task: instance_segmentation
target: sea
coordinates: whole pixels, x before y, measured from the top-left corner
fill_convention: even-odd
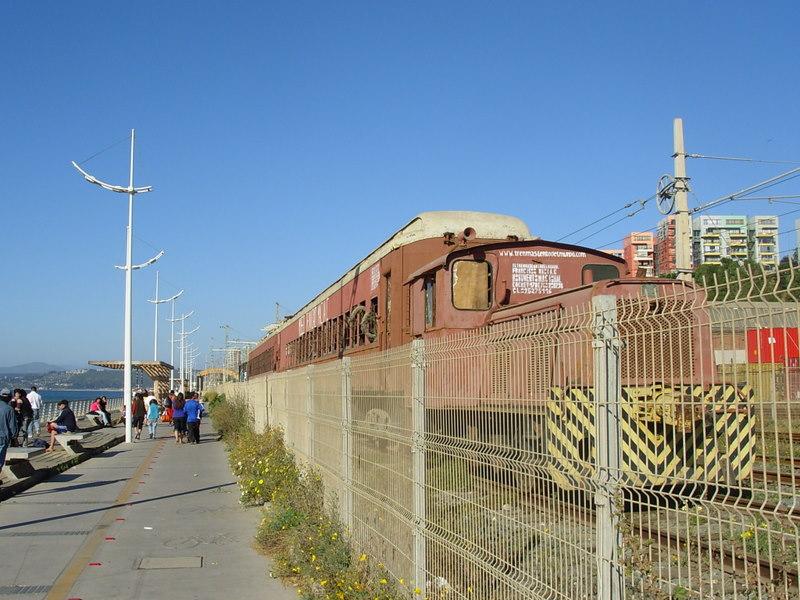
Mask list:
[[[49,390],[40,389],[39,393],[45,403],[52,402],[57,402],[61,400],[67,400],[71,402],[81,400],[91,399],[92,400],[99,396],[105,396],[109,399],[114,398],[121,398],[123,395],[123,390]]]

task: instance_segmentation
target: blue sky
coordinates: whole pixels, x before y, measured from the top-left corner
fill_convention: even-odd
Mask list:
[[[124,261],[125,198],[85,184],[69,166],[137,130],[137,183],[155,185],[155,191],[136,199],[134,260],[143,261],[163,246],[167,253],[159,264],[164,294],[186,288],[178,308],[196,310],[199,348],[221,344],[223,323],[231,324],[235,336],[254,339],[273,314],[275,300],[293,311],[419,211],[441,209],[487,210],[520,216],[540,236],[555,239],[634,199],[652,195],[659,174],[671,171],[672,117],[683,116],[689,152],[800,161],[795,3],[662,3],[284,2],[141,2],[12,2],[0,6],[3,91],[0,95],[0,218],[3,226],[0,366],[36,360],[77,366],[90,359],[121,357],[123,274],[111,266]],[[781,171],[781,166],[689,161],[693,205]],[[152,350],[154,268],[134,274],[135,357],[150,358]],[[108,181],[127,182],[127,147],[123,142],[86,163],[87,170]],[[585,242],[598,247],[622,237],[627,230],[654,227],[659,214],[653,207]],[[794,207],[741,202],[718,212],[781,213]],[[160,357],[168,357],[167,324],[163,322]],[[773,191],[794,194],[800,187],[795,181]],[[783,218],[782,229],[790,228],[796,214]],[[785,235],[782,244],[794,247],[794,235]]]

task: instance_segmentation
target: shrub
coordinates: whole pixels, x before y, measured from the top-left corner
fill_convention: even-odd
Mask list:
[[[203,393],[203,399],[206,409],[209,413],[213,411],[216,406],[225,401],[225,394],[219,394],[214,390],[208,390]]]
[[[285,447],[282,432],[277,429],[268,429],[263,433],[259,434],[250,430],[239,433],[236,437],[229,456],[232,469],[239,482],[241,493],[241,503],[251,505],[259,505],[275,500],[279,493],[293,489],[300,476],[292,455]]]
[[[253,418],[249,406],[245,400],[239,397],[227,398],[223,395],[219,395],[215,405],[209,407],[209,411],[211,415],[212,422],[222,436],[230,441],[237,436],[253,429]]]
[[[336,513],[333,501],[327,509],[324,502],[325,493],[322,481],[317,472],[299,469],[292,454],[285,446],[281,429],[268,429],[263,433],[246,432],[236,437],[230,448],[230,461],[238,479],[244,504],[267,504],[256,535],[257,544],[275,558],[273,575],[289,579],[297,587],[298,595],[308,600],[338,599],[361,600],[398,600],[408,597],[409,593],[422,594],[422,590],[401,589],[406,585],[402,580],[396,583],[381,564],[374,565],[365,554],[355,554]]]

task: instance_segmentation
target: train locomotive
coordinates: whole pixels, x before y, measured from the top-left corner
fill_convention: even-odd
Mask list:
[[[730,485],[749,477],[754,460],[755,426],[752,389],[745,383],[719,383],[715,373],[712,330],[702,291],[683,281],[630,277],[623,259],[592,249],[532,237],[525,223],[513,217],[477,212],[432,212],[419,215],[291,317],[271,327],[263,341],[249,353],[248,374],[251,380],[309,365],[384,352],[422,338],[433,349],[426,378],[426,431],[433,439],[466,440],[489,453],[504,447],[504,454],[491,457],[499,463],[509,460],[543,472],[561,489],[575,489],[594,469],[594,412],[591,325],[582,311],[595,295],[615,295],[619,316],[621,381],[620,418],[621,478],[627,485],[656,487],[688,481]],[[397,407],[374,408],[384,390],[353,390],[355,410],[358,398],[370,397],[373,415],[354,415],[357,420],[368,420],[378,412],[384,422],[392,422]],[[447,340],[480,332],[474,349],[462,358],[447,356]]]

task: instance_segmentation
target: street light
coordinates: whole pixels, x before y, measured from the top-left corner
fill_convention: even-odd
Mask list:
[[[148,299],[149,302],[155,305],[154,337],[154,361],[158,361],[157,355],[158,347],[158,307],[160,303],[173,302],[173,318],[174,316],[174,301],[181,296],[184,290],[180,290],[177,294],[169,298],[163,299],[158,299],[159,289],[159,271],[156,271],[156,280],[155,299],[153,300]],[[170,336],[174,338],[174,335]]]
[[[131,129],[131,136],[129,182],[127,187],[109,184],[100,180],[83,170],[76,162],[72,160],[72,165],[81,173],[86,181],[112,192],[128,194],[128,222],[126,238],[126,265],[116,267],[125,270],[125,292],[124,355],[124,391],[126,432],[125,437],[126,443],[131,443],[132,439],[131,416],[132,392],[132,272],[154,263],[164,254],[162,250],[158,255],[139,265],[132,265],[133,197],[137,194],[152,191],[152,186],[134,187],[134,164],[135,130]]]
[[[174,327],[174,322],[181,321],[181,332],[177,335],[181,336],[180,359],[181,367],[180,365],[181,387],[183,387],[183,338],[185,329],[184,324],[185,320],[193,314],[195,310],[193,310],[188,313],[184,314],[180,317],[176,318],[174,316],[170,319]],[[173,380],[174,378],[174,367],[171,373],[171,389],[175,389]],[[174,335],[172,336],[173,342],[173,349],[174,347]],[[174,315],[174,300],[173,302],[173,315]],[[174,357],[173,359],[173,365],[174,363]]]

